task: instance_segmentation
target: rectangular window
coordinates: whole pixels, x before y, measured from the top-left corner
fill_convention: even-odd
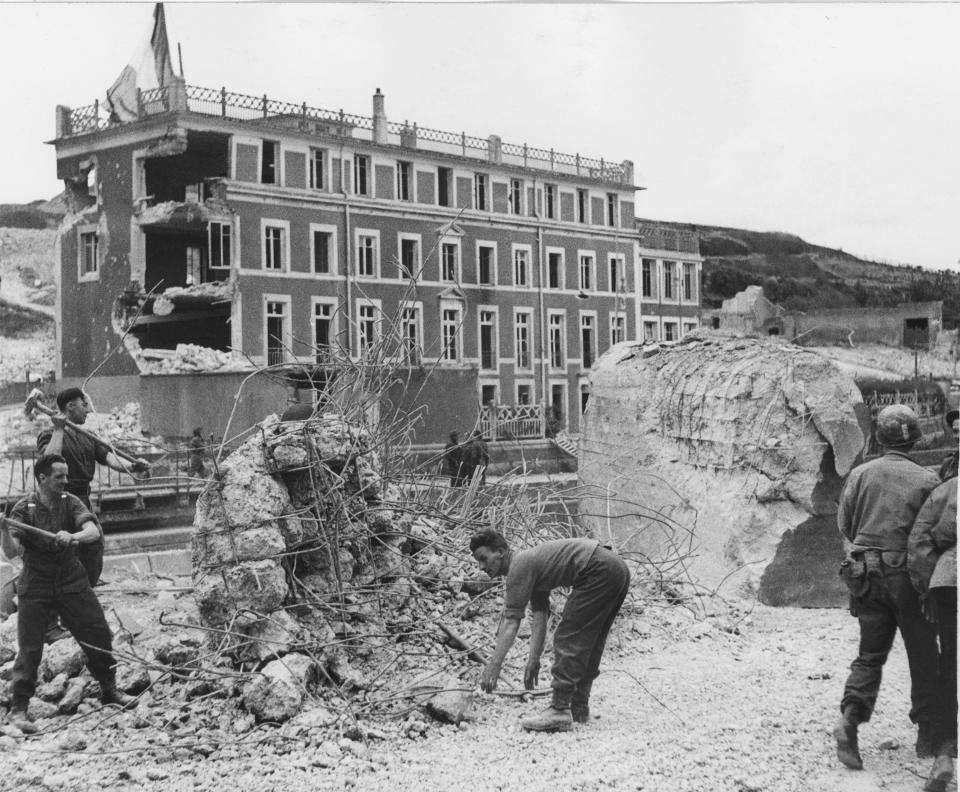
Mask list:
[[[642,259],[642,297],[652,297],[652,288],[654,280],[655,265],[655,261],[651,259]]]
[[[474,179],[474,207],[476,210],[485,211],[488,209],[488,178],[486,174],[476,173]]]
[[[361,356],[368,359],[374,351],[378,342],[377,323],[376,313],[377,309],[375,305],[368,303],[358,305],[359,352]]]
[[[317,364],[329,361],[333,340],[333,316],[334,306],[329,303],[314,303],[314,341],[316,360]]]
[[[278,184],[279,181],[277,169],[279,144],[276,142],[263,140],[261,150],[261,183],[268,184]]]
[[[664,299],[672,299],[674,296],[675,262],[663,262],[663,295]]]
[[[326,188],[325,177],[325,162],[326,150],[311,148],[310,150],[309,169],[309,185],[311,189],[322,190]]]
[[[285,250],[285,233],[286,229],[282,226],[270,225],[264,225],[264,268],[267,270],[278,271],[282,271],[285,266],[284,256]]]
[[[609,259],[609,288],[611,292],[621,292],[625,291],[625,275],[624,258],[619,254],[610,254]]]
[[[375,277],[376,273],[376,259],[377,239],[375,236],[366,234],[359,234],[357,238],[357,274],[361,277]]]
[[[529,252],[525,249],[514,249],[514,282],[516,286],[529,287]]]
[[[625,317],[618,312],[610,315],[610,342],[611,346],[621,342],[625,340]]]
[[[550,314],[548,318],[549,358],[550,367],[554,369],[559,369],[564,367],[566,358],[565,349],[565,337],[564,333],[565,325],[565,317],[561,314]]]
[[[209,269],[229,269],[231,260],[231,227],[228,223],[211,222],[209,228]]]
[[[509,200],[510,214],[522,214],[523,208],[522,196],[523,190],[523,181],[520,179],[510,179]]]
[[[698,325],[694,322],[685,322],[683,325],[683,334],[685,335],[696,330]]]
[[[587,223],[589,210],[588,191],[585,189],[578,189],[576,193],[577,205],[577,222],[582,223]]]
[[[438,167],[438,204],[442,206],[452,206],[452,201],[453,188],[452,181],[452,168]]]
[[[643,324],[643,330],[644,334],[643,337],[645,341],[652,341],[657,340],[658,336],[656,323],[651,321],[645,321]]]
[[[96,276],[98,273],[98,239],[97,232],[80,232],[79,244],[80,250],[80,277],[88,276]]]
[[[401,342],[406,361],[415,365],[420,365],[422,354],[420,340],[420,319],[418,307],[409,306],[403,308],[401,315]]]
[[[613,193],[607,193],[607,226],[617,226],[618,196]]]
[[[516,383],[516,405],[532,405],[533,389],[531,383]]]
[[[664,341],[672,341],[677,340],[677,322],[664,322]]]
[[[419,257],[419,241],[411,238],[401,238],[400,247],[400,278],[411,279],[416,278],[420,266]]]
[[[286,358],[286,337],[287,303],[282,301],[266,301],[266,357],[268,365],[275,365],[283,363]]]
[[[532,323],[531,314],[526,311],[519,311],[515,313],[515,354],[516,368],[520,370],[530,370],[532,367],[531,350],[530,346],[531,340],[531,327]]]
[[[545,206],[545,215],[547,219],[557,219],[557,186],[552,184],[546,184],[544,188]]]
[[[497,315],[495,311],[481,310],[479,315],[480,325],[480,363],[481,369],[497,369]]]
[[[412,189],[411,191],[413,166],[411,162],[397,161],[397,196],[398,200],[408,201],[412,200]]]
[[[354,193],[358,195],[362,195],[366,196],[371,195],[370,188],[370,160],[369,156],[358,154],[354,156]]]
[[[592,315],[581,315],[580,320],[580,326],[582,361],[582,365],[583,369],[590,369],[596,358],[596,318]]]
[[[550,289],[561,289],[563,286],[563,272],[564,266],[563,255],[561,252],[549,251],[547,257],[547,287]]]
[[[441,360],[452,362],[460,360],[462,356],[460,348],[460,336],[461,312],[459,308],[447,307],[442,309],[441,314],[442,351]]]
[[[313,271],[317,274],[330,274],[331,270],[331,263],[332,233],[327,231],[313,231]]]
[[[683,288],[683,300],[694,300],[695,265],[691,263],[683,263],[683,276],[682,280]]]
[[[458,246],[453,243],[441,243],[441,279],[445,282],[456,282],[459,280],[458,275]]]
[[[593,254],[580,254],[580,264],[579,275],[580,273],[579,287],[581,291],[589,292],[594,290],[596,285],[595,278],[595,259]]]
[[[495,247],[488,245],[479,245],[477,249],[478,263],[478,283],[482,285],[495,285]]]

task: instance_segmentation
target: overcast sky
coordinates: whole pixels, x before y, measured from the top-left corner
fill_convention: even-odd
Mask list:
[[[607,4],[603,5],[403,4],[374,5],[170,4],[165,5],[172,47],[180,40],[187,82],[371,115],[371,94],[380,86],[390,119],[566,151],[636,163],[639,217],[793,232],[811,241],[881,260],[960,269],[960,58],[957,54],[960,4]],[[103,96],[151,24],[152,4],[1,4],[0,12],[0,97],[3,109],[4,172],[0,184],[0,202],[24,202],[58,194],[53,147],[54,105],[83,106]]]

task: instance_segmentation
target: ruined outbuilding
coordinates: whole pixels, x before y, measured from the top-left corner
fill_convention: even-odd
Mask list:
[[[842,483],[864,446],[862,397],[853,380],[820,355],[783,342],[700,331],[674,343],[627,342],[615,346],[597,362],[591,377],[591,393],[580,450],[579,476],[589,493],[580,505],[584,521],[598,535],[611,535],[639,555],[683,569],[692,589],[756,595],[767,604],[836,605],[843,599],[835,571],[843,553],[835,522],[836,503]]]

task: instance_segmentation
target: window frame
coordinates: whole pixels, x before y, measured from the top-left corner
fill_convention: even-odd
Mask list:
[[[607,193],[606,198],[606,225],[610,227],[618,227],[619,201],[619,196],[615,193]]]
[[[380,231],[377,229],[358,228],[354,228],[354,262],[355,276],[359,279],[370,280],[380,278],[381,251],[380,242]],[[372,274],[361,273],[360,241],[362,237],[369,237],[374,240],[373,249],[373,270]]]
[[[422,301],[407,301],[400,306],[399,315],[400,351],[404,362],[417,363],[422,362],[424,351],[424,332],[423,325],[424,311]],[[413,348],[409,345],[406,330],[410,323],[406,315],[408,311],[413,311],[413,326],[415,333]]]
[[[546,256],[546,282],[544,285],[544,290],[555,291],[562,291],[566,289],[566,250],[562,247],[550,246],[552,247],[545,247],[544,252]],[[559,282],[557,286],[550,285],[550,256],[558,253],[560,257],[559,272]]]
[[[422,273],[423,262],[422,261],[422,235],[417,233],[405,232],[397,232],[397,255],[398,265],[397,278],[402,281],[406,281],[419,280]],[[403,264],[403,243],[406,241],[416,243],[416,253],[413,273],[407,277]]]
[[[484,240],[476,240],[475,245],[476,277],[477,284],[483,286],[498,286],[498,243]],[[481,280],[480,261],[480,248],[492,249],[491,264],[491,270],[492,278],[489,282]]]
[[[477,353],[479,369],[483,371],[499,371],[500,358],[499,351],[499,308],[494,305],[478,305],[476,310],[477,314]],[[485,326],[492,326],[492,365],[484,366],[483,343],[483,330]],[[492,314],[492,322],[484,323],[484,314]]]
[[[598,336],[599,330],[598,315],[596,310],[580,310],[578,318],[579,335],[578,339],[580,346],[580,360],[581,370],[585,371],[590,369],[597,361],[599,354],[599,340]],[[589,320],[589,328],[591,331],[591,342],[590,349],[591,361],[588,367],[585,354],[586,350],[583,347],[583,339],[586,320]]]
[[[510,177],[508,183],[508,214],[515,215],[524,215],[524,200],[525,182],[522,178]],[[515,195],[519,199],[515,201]]]
[[[441,283],[450,284],[458,284],[462,283],[461,261],[462,259],[461,252],[460,237],[441,237],[439,241],[439,259],[440,267],[438,275]],[[447,277],[446,266],[447,268],[446,254],[448,249],[452,249],[454,257],[453,266],[453,280]]]
[[[373,169],[372,158],[369,154],[354,153],[353,158],[353,173],[352,194],[357,196],[374,198],[373,181]],[[360,188],[360,167],[361,161],[364,165],[363,170],[363,179],[365,190],[361,193]]]
[[[569,359],[566,328],[566,309],[547,309],[547,326],[548,370],[552,372],[566,371]],[[560,362],[556,364],[554,356],[554,330],[559,330],[558,336],[560,343]]]
[[[514,353],[513,358],[516,371],[529,372],[534,371],[533,340],[533,309],[526,307],[516,307],[513,312],[513,337]],[[525,351],[526,365],[523,365],[523,360],[521,355],[520,328],[524,328],[526,337],[525,341],[526,345]],[[518,320],[522,316],[526,320],[522,323]]]
[[[596,253],[594,250],[578,249],[577,253],[578,269],[578,289],[583,292],[590,293],[597,291]],[[590,261],[589,270],[591,285],[584,286],[584,259]]]
[[[590,198],[589,191],[585,188],[576,188],[575,197],[575,219],[577,223],[586,224],[590,224]]]
[[[552,183],[544,183],[544,216],[546,219],[555,220],[559,219],[559,185]]]
[[[646,258],[641,258],[641,298],[648,298],[652,299],[654,296],[654,287],[658,280],[658,271],[656,259]]]
[[[626,293],[628,289],[625,254],[613,252],[608,252],[608,277],[610,281],[610,286],[609,291],[614,294]],[[616,284],[614,281],[614,269],[618,276]]]
[[[262,316],[262,341],[263,359],[266,365],[278,365],[290,362],[292,358],[292,296],[288,294],[276,294],[264,293],[261,298]],[[283,329],[280,341],[280,350],[282,359],[275,363],[270,363],[270,345],[269,320],[273,315],[268,312],[271,303],[284,305],[284,312],[280,315],[283,320]]]
[[[98,227],[95,223],[77,226],[77,283],[100,281],[100,249]],[[92,238],[93,242],[92,260],[94,269],[86,269],[85,265],[87,261],[85,238]]]
[[[367,350],[364,346],[363,339],[363,326],[365,319],[362,314],[364,309],[372,309],[372,327],[374,335],[373,342],[367,346],[375,349],[383,337],[383,321],[382,302],[379,298],[357,297],[355,301],[356,352],[355,359],[360,360],[365,359]]]
[[[328,150],[316,147],[310,147],[307,161],[308,177],[307,182],[309,189],[320,191],[328,191],[328,176],[329,172],[328,157]],[[316,167],[318,162],[320,167],[320,184],[316,184],[317,169]]]
[[[696,284],[697,280],[696,273],[696,264],[689,262],[681,262],[681,298],[686,302],[693,302],[697,300],[696,289]]]
[[[406,160],[397,160],[396,165],[396,198],[398,201],[411,202],[415,202],[415,177],[414,162]],[[403,180],[405,180],[405,190],[400,190],[403,185]]]
[[[440,304],[440,351],[437,362],[444,364],[460,365],[464,363],[463,338],[464,306],[461,301],[441,299]],[[449,325],[445,314],[449,312],[456,312],[457,320],[453,326],[454,355],[450,357],[446,331]]]
[[[318,318],[318,307],[323,306],[330,309],[330,333],[330,343],[326,346],[332,356],[337,348],[336,340],[339,335],[339,313],[338,309],[339,303],[336,298],[325,297],[313,295],[311,299],[311,343],[315,357],[319,356],[320,347],[316,331],[316,325]]]
[[[261,253],[261,271],[271,273],[290,273],[290,221],[273,218],[261,218],[261,243],[260,247]],[[268,229],[279,229],[281,233],[280,253],[282,257],[281,267],[268,266],[267,241]]]
[[[643,334],[642,339],[645,341],[658,341],[660,337],[660,333],[659,322],[647,320],[642,322],[642,330]]]
[[[229,272],[232,267],[233,243],[233,228],[232,223],[220,221],[210,221],[208,225],[208,261],[207,265],[208,271],[224,271]],[[214,226],[220,227],[221,231],[216,236],[218,237],[220,254],[217,259],[222,262],[224,258],[223,253],[223,242],[224,236],[222,232],[223,228],[227,230],[226,238],[229,239],[227,260],[226,264],[214,264],[213,246],[214,234]]]
[[[675,269],[676,261],[662,261],[662,278],[663,300],[674,300],[674,285],[673,281],[676,276]]]
[[[521,289],[530,289],[533,287],[532,280],[532,246],[528,244],[516,243],[511,244],[511,257],[513,280],[514,287]],[[518,283],[518,253],[524,253],[526,263],[525,270],[525,283]]]
[[[474,172],[474,179],[473,209],[477,211],[491,211],[491,206],[490,183],[489,174],[480,172]],[[479,200],[482,192],[483,201]]]
[[[609,312],[609,320],[608,324],[609,332],[609,346],[611,347],[626,340],[626,330],[627,324],[625,311],[619,310]]]
[[[309,223],[310,270],[313,275],[321,278],[336,277],[339,272],[339,263],[337,257],[338,246],[337,241],[337,226],[328,224]],[[328,235],[327,253],[328,263],[328,272],[316,272],[316,233],[323,233]]]

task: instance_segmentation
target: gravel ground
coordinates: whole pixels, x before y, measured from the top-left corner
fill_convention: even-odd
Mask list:
[[[520,718],[545,706],[545,701],[477,694],[474,720],[459,727],[439,724],[417,709],[397,719],[362,722],[366,741],[342,727],[310,727],[304,723],[256,727],[224,709],[216,738],[178,715],[176,701],[165,701],[167,717],[137,724],[132,714],[93,709],[69,723],[65,717],[47,721],[49,733],[28,738],[0,735],[0,789],[7,790],[217,790],[228,787],[246,792],[297,790],[640,790],[760,792],[848,792],[920,790],[931,761],[913,756],[914,731],[908,720],[908,672],[899,642],[887,666],[881,699],[873,721],[861,729],[865,772],[847,771],[836,762],[830,733],[847,667],[856,650],[856,622],[841,610],[772,609],[757,605],[748,612],[724,607],[706,618],[694,618],[684,608],[663,606],[623,618],[615,626],[594,693],[592,722],[561,735],[526,734],[519,727]],[[519,688],[523,658],[515,647],[502,677],[501,688]],[[100,594],[106,608],[129,606],[129,597],[115,591]],[[224,700],[211,698],[207,705],[215,718]]]

